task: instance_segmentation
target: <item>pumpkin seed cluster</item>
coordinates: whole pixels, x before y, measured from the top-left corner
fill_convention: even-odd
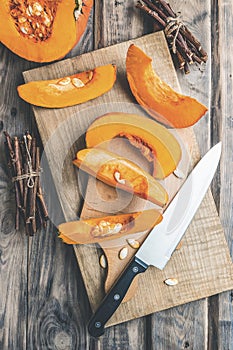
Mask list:
[[[51,36],[53,23],[56,13],[58,1],[41,0],[37,1],[27,0],[10,0],[10,13],[14,21],[16,27],[19,33],[23,36],[35,42],[39,42],[47,40]]]

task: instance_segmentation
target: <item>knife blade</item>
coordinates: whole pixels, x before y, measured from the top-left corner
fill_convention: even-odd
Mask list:
[[[104,332],[104,326],[119,306],[136,275],[145,272],[150,265],[152,265],[161,270],[165,267],[177,245],[185,233],[197,210],[213,178],[219,162],[221,153],[221,142],[210,149],[194,168],[164,213],[162,222],[151,230],[149,234],[135,255],[115,283],[111,289],[106,295],[100,305],[94,313],[89,321],[88,328],[90,335],[97,337],[101,336]]]

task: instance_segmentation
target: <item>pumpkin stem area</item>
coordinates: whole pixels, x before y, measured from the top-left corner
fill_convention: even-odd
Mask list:
[[[28,0],[10,0],[9,3],[10,9],[10,13],[14,21],[17,31],[23,36],[34,42],[39,42],[46,41],[51,36],[54,19],[56,15],[58,4],[61,0],[40,0],[36,1]]]

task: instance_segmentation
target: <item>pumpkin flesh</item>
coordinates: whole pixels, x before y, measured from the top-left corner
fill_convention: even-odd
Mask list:
[[[196,123],[206,112],[207,108],[195,99],[191,97],[183,95],[173,90],[170,86],[160,79],[160,78],[154,71],[152,65],[152,59],[145,54],[140,48],[132,44],[129,48],[127,53],[126,64],[127,77],[132,93],[140,105],[156,120],[166,125],[176,128],[181,128],[188,127]]]
[[[153,163],[153,176],[159,179],[165,178],[175,170],[181,158],[181,148],[176,138],[163,126],[148,118],[135,114],[114,112],[116,113],[112,113],[106,114],[98,118],[91,124],[86,133],[86,143],[87,147],[102,147],[107,140],[110,140],[116,137],[126,137],[133,146],[137,147],[148,160]]]
[[[101,181],[113,187],[118,188],[150,201],[158,205],[163,206],[168,202],[168,196],[166,191],[160,183],[153,178],[150,174],[146,172],[137,165],[129,160],[111,152],[101,149],[93,148],[91,149],[85,149],[81,150],[77,153],[76,158],[73,162],[74,164],[84,171],[95,177]]]
[[[76,44],[85,30],[90,11],[93,5],[93,0],[84,0],[77,18],[75,20],[74,11],[76,7],[74,0],[29,0],[1,0],[0,5],[0,11],[1,15],[0,22],[1,42],[12,51],[18,55],[28,60],[38,62],[50,62],[64,57]]]
[[[59,236],[63,241],[64,243],[71,244],[80,244],[99,243],[105,241],[111,240],[137,233],[142,233],[149,230],[162,221],[162,215],[156,209],[150,209],[145,211],[126,214],[118,214],[114,216],[107,216],[99,218],[93,218],[63,223],[58,226]]]
[[[92,70],[61,78],[52,80],[34,81],[18,86],[18,92],[20,97],[28,103],[38,106],[50,108],[61,108],[86,102],[99,96],[105,93],[111,89],[116,79],[116,67],[110,64],[109,65],[97,67]]]

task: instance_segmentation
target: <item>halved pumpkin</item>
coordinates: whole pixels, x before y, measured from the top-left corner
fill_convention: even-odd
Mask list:
[[[86,27],[90,12],[93,5],[93,0],[38,0],[0,0],[0,32],[1,42],[16,54],[28,60],[38,62],[50,62],[62,58],[74,47],[81,37]]]
[[[126,64],[127,78],[132,92],[138,103],[156,120],[166,125],[176,128],[182,128],[190,126],[194,124],[206,113],[207,109],[206,107],[195,99],[191,97],[183,95],[175,91],[163,81],[159,77],[154,71],[151,65],[152,59],[145,54],[142,50],[133,44],[129,48],[127,53]]]
[[[95,177],[105,183],[111,186],[134,194],[142,198],[150,201],[163,207],[168,201],[168,196],[166,191],[161,184],[157,181],[149,174],[134,163],[129,160],[111,152],[102,149],[94,148],[89,149],[83,149],[78,152],[73,163],[84,171]]]
[[[20,97],[28,103],[38,106],[50,108],[60,108],[79,104],[95,98],[103,94],[111,89],[116,79],[116,67],[110,64],[109,65],[97,67],[92,70],[54,80],[34,81],[18,86],[18,92]]]
[[[125,137],[136,147],[137,147],[148,160],[148,161],[153,162],[153,176],[160,179],[164,178],[170,174],[176,169],[181,157],[181,148],[177,140],[168,129],[151,119],[135,114],[114,112],[116,113],[112,113],[106,114],[98,118],[91,124],[86,133],[86,143],[87,147],[100,147],[106,141],[116,137]]]
[[[103,241],[116,239],[120,237],[151,230],[156,225],[162,221],[162,215],[157,210],[153,209],[127,214],[118,214],[114,216],[107,216],[99,218],[94,218],[82,220],[63,223],[58,226],[59,236],[66,244],[80,244],[99,243]]]

